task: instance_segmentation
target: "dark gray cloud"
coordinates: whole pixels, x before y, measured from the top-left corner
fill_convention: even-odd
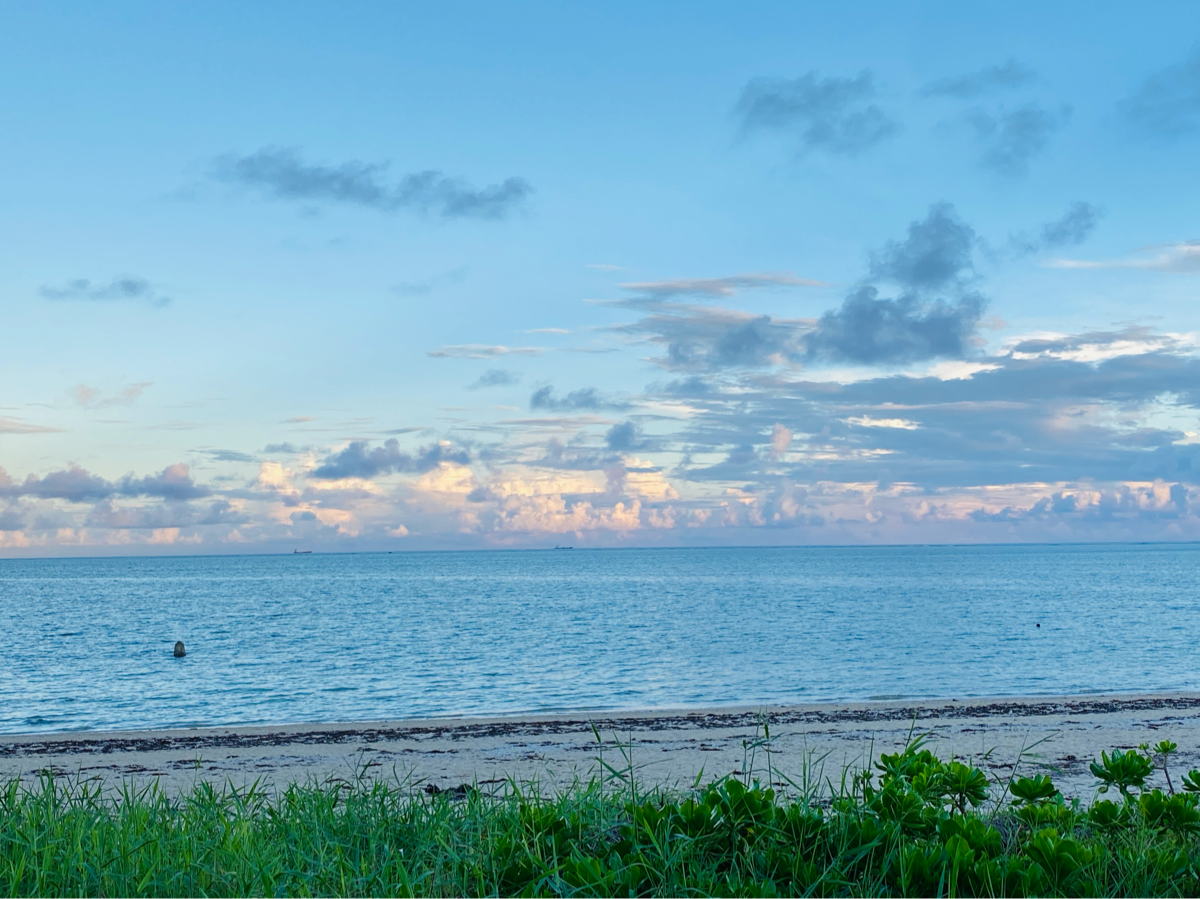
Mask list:
[[[968,287],[975,277],[973,254],[979,241],[973,229],[959,218],[951,203],[933,204],[924,219],[910,223],[904,240],[891,240],[870,256],[869,281],[891,283],[902,288],[899,297],[883,297],[875,283],[867,283],[854,290],[838,309],[825,312],[805,341],[805,357],[813,361],[847,361],[861,364],[902,363],[938,358],[963,358],[971,352],[978,324],[988,304],[984,296]]]
[[[954,302],[939,300],[924,304],[911,295],[893,299],[879,297],[876,287],[864,286],[847,298],[839,309],[826,312],[820,319],[817,327],[806,339],[807,356],[812,360],[847,361],[864,364],[903,363],[939,358],[963,358],[970,353],[978,324],[988,303],[980,293],[970,293]]]
[[[910,222],[906,237],[901,241],[889,240],[881,249],[870,256],[869,280],[890,282],[900,285],[907,293],[918,294],[956,287],[973,276],[973,252],[978,241],[974,230],[958,216],[952,203],[941,202],[931,206],[924,220]]]
[[[1200,406],[1200,364],[1189,347],[1161,351],[1162,334],[1124,330],[1068,336],[1052,346],[1026,342],[1021,353],[986,357],[988,367],[969,376],[949,379],[892,375],[847,383],[789,379],[776,374],[742,373],[730,385],[712,384],[704,395],[688,397],[693,413],[684,429],[673,436],[674,445],[689,453],[724,456],[721,462],[700,465],[687,462],[673,475],[682,479],[742,482],[763,489],[781,475],[796,483],[902,483],[918,485],[932,495],[942,489],[1071,481],[1200,483],[1200,446],[1178,430],[1150,425],[1164,412],[1182,422],[1194,421]],[[787,458],[771,458],[770,434],[776,422],[783,422],[794,434]],[[1056,357],[1055,350],[1106,346],[1109,352],[1122,353],[1096,362]]]
[[[548,385],[535,391],[530,397],[530,408],[565,412],[576,411],[626,408],[628,404],[616,400],[603,394],[595,388],[583,388],[572,391],[562,396],[557,395],[553,387]]]
[[[1090,203],[1081,201],[1073,203],[1062,217],[1043,226],[1041,236],[1043,246],[1050,248],[1078,245],[1085,241],[1095,229],[1103,215],[1103,210]]]
[[[474,390],[492,387],[512,386],[518,384],[521,378],[520,373],[501,369],[488,369],[466,389]]]
[[[605,434],[605,445],[610,450],[621,453],[652,450],[661,448],[660,441],[645,437],[637,423],[630,421],[624,421],[612,426]]]
[[[855,155],[872,147],[895,134],[900,128],[872,101],[876,93],[872,74],[865,70],[854,78],[836,77],[821,78],[815,70],[795,79],[757,78],[747,84],[734,110],[745,131],[770,130],[795,134],[804,151],[823,150],[834,154]]]
[[[182,528],[217,525],[237,525],[249,521],[248,516],[238,511],[226,500],[218,500],[207,507],[197,507],[189,503],[174,503],[141,507],[117,507],[108,499],[98,502],[89,512],[85,520],[85,526],[112,529],[137,529]]]
[[[1051,135],[1065,124],[1070,114],[1066,108],[1055,113],[1046,110],[1036,104],[1031,103],[1017,109],[994,116],[980,108],[973,109],[966,118],[985,147],[980,163],[1002,175],[1013,177],[1027,173],[1030,161],[1048,146]]]
[[[307,164],[293,148],[265,147],[247,156],[228,154],[217,159],[213,169],[214,177],[224,182],[258,189],[278,199],[359,205],[388,212],[406,210],[443,218],[502,219],[525,202],[534,190],[524,178],[511,177],[498,184],[478,189],[461,179],[449,177],[438,171],[430,170],[404,175],[394,185],[386,180],[389,163],[366,163],[354,160],[335,165]]]
[[[404,472],[425,472],[437,467],[443,462],[465,465],[471,461],[468,451],[454,448],[444,443],[436,443],[422,448],[414,455],[401,451],[397,439],[389,439],[382,446],[370,449],[369,441],[363,440],[352,441],[343,449],[326,457],[323,464],[311,473],[310,477],[325,480],[338,480],[348,478],[362,478],[367,479],[386,474]]]
[[[1043,225],[1036,236],[1025,233],[1010,235],[1009,243],[1011,252],[1017,255],[1021,255],[1082,244],[1092,233],[1098,225],[1104,214],[1100,207],[1085,201],[1078,201],[1071,204],[1061,217]]]
[[[50,473],[41,478],[29,474],[24,482],[16,483],[5,477],[0,479],[0,495],[26,496],[44,499],[59,499],[78,503],[102,500],[118,496],[150,496],[172,501],[182,501],[211,495],[211,489],[195,483],[186,464],[179,463],[166,467],[161,473],[140,478],[128,475],[118,481],[109,481],[78,466]]]
[[[211,490],[195,483],[190,475],[189,467],[185,464],[175,464],[166,468],[159,474],[136,479],[128,476],[119,481],[119,493],[128,496],[153,496],[175,501],[181,501],[204,497],[211,494]]]
[[[827,312],[817,320],[782,319],[652,298],[632,299],[621,304],[647,312],[641,320],[611,328],[619,333],[638,337],[665,347],[665,356],[653,360],[664,368],[683,371],[759,368],[807,362],[850,362],[858,364],[905,363],[934,358],[962,358],[970,354],[987,300],[970,286],[977,279],[973,257],[979,241],[973,229],[959,217],[951,203],[935,203],[923,219],[910,223],[905,238],[888,242],[870,257],[868,278],[851,292],[839,308]],[[898,296],[883,296],[879,284],[898,286]]]
[[[23,530],[26,525],[25,511],[17,505],[9,505],[0,511],[0,531],[16,531]]]
[[[1151,76],[1128,98],[1119,103],[1119,110],[1133,127],[1142,133],[1156,138],[1175,139],[1191,133],[1200,125],[1200,48],[1182,63],[1170,66]]]
[[[1006,62],[1000,65],[993,65],[968,74],[939,78],[924,85],[919,93],[924,96],[945,96],[963,99],[971,99],[992,91],[1014,89],[1030,83],[1036,79],[1036,75],[1032,70],[1010,57]]]
[[[54,301],[81,301],[96,302],[119,301],[145,301],[156,307],[166,306],[170,302],[170,298],[161,294],[145,279],[129,275],[121,275],[101,284],[85,279],[77,279],[67,282],[62,287],[42,286],[38,292],[42,298]]]
[[[679,303],[661,302],[639,303],[635,301],[628,304],[649,313],[636,322],[613,326],[610,330],[662,346],[666,353],[652,361],[664,368],[675,370],[713,370],[726,367],[763,366],[799,360],[804,355],[804,338],[814,324],[808,320],[783,320],[764,315],[756,316],[734,311]]]

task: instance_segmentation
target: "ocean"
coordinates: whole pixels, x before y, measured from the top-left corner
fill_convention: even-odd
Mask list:
[[[0,561],[0,733],[316,722],[885,699],[1200,690],[1200,545],[1142,545],[657,549],[80,559]],[[186,642],[186,658],[173,658],[175,640]]]

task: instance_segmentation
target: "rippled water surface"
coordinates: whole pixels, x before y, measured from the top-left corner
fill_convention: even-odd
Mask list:
[[[321,721],[851,699],[1200,689],[1200,547],[1187,545],[612,550],[0,561],[0,732]],[[176,639],[187,642],[187,658],[171,657]]]

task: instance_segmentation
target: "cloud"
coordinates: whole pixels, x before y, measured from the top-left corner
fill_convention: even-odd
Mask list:
[[[616,452],[625,453],[637,451],[645,451],[660,448],[658,441],[652,440],[643,436],[639,427],[634,421],[624,421],[614,425],[605,433],[605,444],[607,448]]]
[[[23,434],[60,433],[62,429],[46,426],[33,424],[14,418],[0,416],[0,434],[8,434],[12,435]]]
[[[206,508],[200,508],[184,503],[174,503],[167,505],[119,507],[106,499],[96,504],[86,516],[85,526],[118,530],[177,528],[217,525],[234,525],[246,523],[251,519],[225,499],[215,501]]]
[[[974,292],[953,303],[937,300],[932,303],[922,303],[910,295],[895,299],[881,298],[874,286],[865,286],[847,298],[839,309],[827,312],[821,317],[815,330],[807,339],[807,356],[815,360],[846,361],[866,364],[899,363],[938,358],[962,358],[969,354],[976,329],[986,307],[986,299]]]
[[[53,301],[84,301],[95,302],[143,300],[158,308],[170,303],[170,298],[159,293],[147,280],[129,275],[123,275],[101,284],[85,279],[72,280],[60,287],[42,286],[38,292],[42,298]]]
[[[585,388],[574,390],[561,397],[556,395],[553,387],[548,385],[537,390],[531,395],[530,409],[543,409],[564,412],[587,410],[612,409],[627,408],[628,404],[607,397],[594,388]]]
[[[47,499],[62,499],[73,502],[104,499],[114,494],[117,490],[110,482],[77,466],[72,466],[68,469],[49,473],[40,479],[30,474],[22,484],[10,488],[9,495],[21,495]]]
[[[258,189],[277,199],[357,205],[388,212],[403,210],[449,219],[459,218],[502,219],[526,201],[534,190],[524,178],[510,177],[501,183],[478,189],[461,179],[449,177],[435,169],[404,175],[393,185],[385,180],[390,163],[366,163],[354,160],[334,165],[307,164],[295,149],[267,146],[247,156],[228,154],[217,159],[212,174],[219,181]]]
[[[1098,224],[1104,212],[1094,205],[1083,201],[1073,203],[1067,211],[1060,219],[1046,224],[1041,231],[1042,245],[1050,248],[1079,244],[1085,241]]]
[[[263,452],[270,454],[296,454],[304,451],[304,448],[298,447],[288,442],[281,443],[269,444],[263,448]]]
[[[1044,250],[1078,245],[1084,242],[1096,228],[1104,214],[1102,209],[1095,205],[1084,201],[1073,202],[1060,218],[1044,224],[1036,237],[1025,234],[1010,235],[1010,246],[1013,252],[1019,255],[1038,252]]]
[[[241,452],[230,450],[206,450],[205,452],[209,457],[215,461],[224,462],[258,462],[257,456]]]
[[[810,286],[821,287],[828,286],[826,282],[798,277],[790,273],[748,273],[716,278],[691,278],[649,282],[630,282],[619,284],[622,289],[658,299],[666,299],[683,295],[703,296],[716,298],[733,296],[740,290],[787,286]]]
[[[175,501],[181,501],[204,497],[211,494],[211,490],[194,482],[190,475],[189,465],[182,463],[177,463],[166,467],[160,474],[136,479],[128,476],[119,481],[118,492],[127,496],[152,496]]]
[[[988,66],[975,72],[957,76],[939,78],[926,84],[920,91],[921,96],[945,96],[963,99],[971,99],[983,94],[998,90],[1007,90],[1020,87],[1035,80],[1037,75],[1029,68],[1020,64],[1014,58],[1009,58],[1004,64]]]
[[[792,431],[782,424],[777,422],[773,425],[771,439],[771,459],[779,459],[783,457],[790,447],[793,439],[793,435]]]
[[[812,71],[796,79],[758,78],[747,83],[735,109],[744,131],[765,130],[790,132],[798,136],[803,151],[822,150],[839,155],[856,155],[878,144],[899,131],[898,126],[873,102],[875,91],[872,73],[864,71],[854,78],[836,77],[820,78],[817,72]]]
[[[544,328],[527,329],[524,333],[540,333],[562,335],[568,335],[573,333],[571,330],[562,328],[548,327]]]
[[[1200,241],[1184,241],[1178,243],[1154,246],[1143,248],[1139,252],[1153,255],[1123,259],[1103,260],[1085,260],[1061,258],[1047,261],[1045,266],[1055,268],[1078,269],[1139,269],[1155,271],[1183,273],[1200,273]]]
[[[92,409],[128,405],[132,404],[148,387],[153,386],[153,382],[138,382],[106,396],[100,389],[89,387],[83,384],[79,384],[74,391],[74,397],[77,404],[84,408]]]
[[[1119,110],[1134,128],[1150,136],[1168,140],[1182,137],[1194,131],[1200,123],[1200,48],[1182,63],[1167,67],[1150,77],[1129,97],[1118,104]]]
[[[864,364],[901,363],[938,358],[962,358],[968,354],[987,303],[982,295],[967,288],[974,278],[973,251],[978,242],[974,230],[958,217],[952,205],[944,202],[931,206],[924,220],[911,222],[905,239],[888,241],[880,250],[870,255],[869,282],[892,282],[902,289],[896,298],[883,297],[875,283],[867,283],[853,290],[838,309],[825,312],[805,340],[805,357],[811,360],[846,361]]]
[[[1063,126],[1071,115],[1066,108],[1057,113],[1048,112],[1036,104],[1028,104],[1015,110],[994,116],[979,107],[967,114],[967,120],[984,146],[981,164],[1002,175],[1012,177],[1024,175],[1027,171],[1030,161],[1046,147],[1052,134]]]
[[[442,346],[435,350],[427,351],[427,355],[436,358],[476,359],[489,359],[507,355],[537,356],[544,352],[543,348],[537,347],[509,347],[501,345],[490,345],[468,344]]]
[[[414,472],[423,473],[438,467],[443,462],[466,466],[470,461],[470,455],[464,450],[455,450],[451,444],[443,441],[421,448],[415,456],[401,451],[397,439],[390,439],[381,446],[369,450],[369,441],[361,440],[353,441],[340,451],[327,456],[323,464],[311,473],[310,477],[323,480],[340,480],[348,478],[368,479],[381,475],[403,472]]]
[[[804,337],[814,324],[807,320],[784,320],[732,310],[666,302],[651,305],[651,313],[636,322],[613,326],[608,330],[649,341],[665,347],[666,355],[653,360],[659,366],[672,370],[712,370],[729,367],[755,367],[786,363],[803,357]]]
[[[517,372],[499,369],[488,369],[472,384],[466,389],[475,390],[490,387],[517,385],[520,381],[521,375]]]
[[[209,488],[196,484],[190,476],[189,466],[183,462],[167,466],[160,474],[139,478],[128,475],[113,483],[76,465],[39,478],[31,474],[21,483],[0,481],[0,494],[34,497],[44,499],[61,499],[76,503],[106,499],[115,496],[150,496],[175,501],[180,501],[208,496],[212,492]]]
[[[889,241],[871,256],[867,280],[851,291],[839,308],[827,312],[818,319],[782,319],[732,310],[675,302],[651,296],[615,302],[648,312],[641,320],[608,329],[665,346],[666,355],[652,361],[666,369],[694,371],[796,365],[806,362],[896,363],[938,358],[963,358],[970,353],[987,300],[970,286],[977,278],[972,258],[979,241],[973,229],[958,217],[951,203],[933,204],[924,219],[910,223],[905,239]],[[895,284],[900,290],[898,297],[881,296],[879,283]]]
[[[888,240],[880,250],[870,255],[870,280],[894,282],[913,294],[955,287],[974,274],[972,254],[977,242],[975,231],[959,218],[952,203],[941,202],[931,206],[924,220],[910,223],[907,235],[903,241]]]
[[[1191,348],[1187,342],[1175,336],[1160,333],[1147,326],[1130,325],[1115,331],[1089,331],[1071,335],[1049,335],[1023,338],[1012,344],[1008,351],[1016,358],[1044,356],[1087,362],[1096,362],[1121,356],[1161,352],[1185,353]]]

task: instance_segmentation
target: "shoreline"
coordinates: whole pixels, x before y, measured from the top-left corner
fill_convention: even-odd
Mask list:
[[[268,724],[234,724],[104,730],[37,731],[0,734],[0,759],[16,746],[73,742],[98,744],[95,748],[163,742],[200,745],[211,740],[216,745],[279,738],[308,738],[320,742],[338,742],[353,735],[392,736],[402,734],[458,733],[472,735],[506,733],[560,733],[596,725],[607,729],[619,723],[639,722],[653,729],[708,723],[721,727],[753,725],[765,714],[771,723],[793,724],[971,718],[990,718],[1019,712],[1022,717],[1049,716],[1069,711],[1076,714],[1101,714],[1110,712],[1200,709],[1200,691],[1163,693],[1111,693],[918,699],[887,699],[785,704],[744,704],[652,709],[609,710],[432,717],[404,719],[376,719]]]
[[[667,786],[686,786],[699,776],[744,775],[749,743],[762,738],[761,721],[767,720],[771,735],[770,749],[758,748],[757,769],[767,777],[766,760],[786,777],[775,784],[784,790],[820,762],[826,776],[838,777],[845,766],[859,768],[903,745],[909,734],[929,733],[930,746],[938,755],[970,758],[1002,780],[1019,763],[1022,773],[1049,772],[1066,795],[1090,799],[1095,787],[1087,764],[1101,752],[1170,738],[1180,745],[1174,766],[1181,772],[1200,765],[1200,693],[1114,694],[1048,697],[878,701],[465,718],[241,726],[103,732],[85,731],[0,735],[0,778],[18,777],[31,783],[43,772],[100,780],[110,787],[126,780],[159,782],[169,793],[187,788],[199,779],[242,786],[256,780],[278,788],[290,782],[392,776],[415,789],[446,790],[465,783],[499,783],[509,778],[553,789],[597,774],[600,749],[592,726],[601,733],[607,758],[620,758],[618,743],[631,753],[639,782]]]

